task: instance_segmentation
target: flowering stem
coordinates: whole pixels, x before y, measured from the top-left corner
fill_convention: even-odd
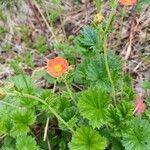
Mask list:
[[[113,81],[111,75],[108,62],[108,55],[107,42],[107,36],[105,33],[104,38],[104,46],[103,44],[104,48],[104,57],[105,65],[108,76],[109,79],[112,87],[112,91],[114,103],[115,106],[116,104],[115,93],[115,89]]]
[[[101,0],[95,0],[97,12],[98,13],[102,12],[101,11]]]
[[[112,7],[109,17],[108,21],[106,25],[105,32],[107,33],[112,23],[116,10],[117,6],[117,2],[119,1],[115,0],[114,2],[115,4],[113,5],[116,5]]]
[[[72,99],[75,104],[77,104],[74,98],[73,97],[72,91],[71,90],[65,78],[64,82],[67,90],[69,94],[71,99]]]
[[[73,134],[74,131],[62,117],[49,105],[43,100],[40,98],[29,94],[25,94],[17,92],[16,94],[12,93],[7,93],[7,95],[11,96],[15,96],[24,97],[36,100],[47,106],[50,111],[55,115],[57,119],[61,121]]]
[[[50,118],[48,117],[47,116],[46,126],[45,124],[44,134],[43,141],[46,141],[48,129],[49,122]],[[57,80],[55,80],[53,88],[53,93],[55,93],[55,91]]]
[[[114,0],[114,7],[113,5],[109,16],[109,17],[105,30],[104,36],[103,38],[104,42],[103,40],[104,44],[103,42],[104,46],[103,44],[104,50],[104,57],[105,65],[109,80],[110,80],[111,85],[112,89],[112,93],[114,105],[116,105],[115,90],[114,83],[112,79],[109,66],[108,61],[108,56],[107,41],[107,33],[112,23],[113,19],[114,16],[116,11],[117,5],[117,0]]]

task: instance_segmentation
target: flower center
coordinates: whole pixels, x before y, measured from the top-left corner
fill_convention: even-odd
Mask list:
[[[58,64],[54,66],[55,71],[57,72],[61,72],[62,70],[62,66],[59,64]]]

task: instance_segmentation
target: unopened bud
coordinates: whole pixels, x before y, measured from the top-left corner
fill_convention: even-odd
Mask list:
[[[101,23],[103,21],[104,17],[99,13],[95,15],[93,21],[93,22],[97,24],[97,23]]]

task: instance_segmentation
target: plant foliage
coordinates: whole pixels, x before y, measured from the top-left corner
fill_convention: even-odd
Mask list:
[[[106,124],[107,120],[107,111],[109,107],[109,104],[110,98],[107,93],[103,92],[101,89],[95,88],[91,88],[86,91],[83,92],[80,97],[78,106],[79,106],[80,113],[83,117],[88,119],[90,124],[95,128],[95,127],[99,128],[103,125]]]
[[[107,140],[103,137],[96,131],[89,127],[82,127],[78,129],[73,136],[72,139],[71,143],[69,145],[70,150],[104,150],[106,148],[107,144]]]

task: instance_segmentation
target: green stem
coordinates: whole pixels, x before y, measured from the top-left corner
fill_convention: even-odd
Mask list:
[[[47,117],[46,126],[45,124],[44,134],[43,141],[46,141],[48,131],[48,127],[50,119],[51,118]],[[55,80],[53,88],[53,93],[55,93],[55,91],[57,80]]]
[[[17,94],[11,93],[7,93],[7,95],[11,96],[15,96],[24,97],[36,100],[47,106],[50,111],[55,115],[57,119],[61,121],[71,132],[74,132],[72,128],[71,129],[67,122],[64,122],[66,121],[62,118],[61,117],[54,109],[43,100],[41,98],[31,95],[27,94],[15,93]]]
[[[113,81],[111,75],[108,62],[108,55],[107,42],[107,36],[105,33],[104,38],[104,46],[103,44],[104,48],[104,57],[105,65],[108,76],[109,79],[112,87],[112,93],[113,97],[114,105],[116,105],[115,93],[115,89]]]
[[[95,0],[97,12],[98,13],[102,12],[101,11],[101,0]]]
[[[7,102],[1,100],[0,103],[4,104],[5,105],[10,106],[17,109],[23,109],[21,107],[17,106],[14,105]]]
[[[77,105],[77,104],[74,98],[73,97],[72,91],[71,90],[65,78],[64,82],[67,90],[70,96],[70,97],[75,104]]]
[[[105,32],[107,33],[111,25],[116,11],[117,5],[117,0],[114,1],[115,5],[114,3],[115,6],[112,7],[109,17],[108,21],[106,25]]]
[[[105,31],[103,39],[104,41],[103,40],[104,44],[103,42],[104,46],[103,44],[104,50],[104,55],[105,65],[108,77],[110,81],[112,89],[112,93],[114,105],[116,105],[115,90],[114,83],[112,79],[109,66],[108,61],[108,56],[107,41],[107,33],[113,21],[114,16],[116,11],[117,5],[117,0],[114,0],[114,3],[111,10],[108,21],[106,25]]]

